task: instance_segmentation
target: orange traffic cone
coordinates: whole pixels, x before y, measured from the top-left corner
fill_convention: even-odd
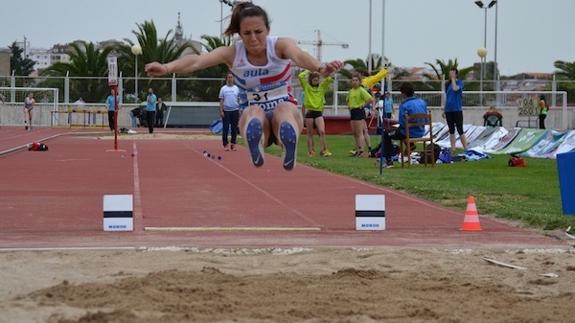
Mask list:
[[[481,228],[475,201],[475,197],[469,195],[467,203],[467,208],[465,212],[464,222],[461,228],[462,231],[481,231]]]

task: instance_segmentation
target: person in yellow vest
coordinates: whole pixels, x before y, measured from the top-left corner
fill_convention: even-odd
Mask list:
[[[320,83],[320,74],[317,72],[310,72],[309,70],[305,70],[298,75],[299,80],[304,92],[303,108],[305,112],[305,125],[307,129],[307,138],[308,156],[313,157],[315,154],[313,138],[314,132],[314,128],[316,128],[320,139],[320,156],[327,157],[331,156],[332,154],[327,148],[325,136],[325,122],[323,117],[323,113],[325,101],[325,94],[333,80],[331,76],[326,77]]]
[[[539,109],[539,129],[546,129],[545,122],[546,117],[549,110],[549,107],[545,99],[545,95],[541,95],[540,98],[538,105]]]
[[[363,157],[367,156],[364,144],[366,140],[363,134],[367,132],[366,115],[364,106],[369,103],[373,104],[374,99],[370,93],[365,88],[361,86],[361,82],[359,74],[352,77],[352,87],[349,91],[346,99],[350,112],[350,121],[356,147],[354,156],[359,157]]]

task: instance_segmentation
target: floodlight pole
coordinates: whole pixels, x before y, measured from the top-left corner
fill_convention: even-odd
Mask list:
[[[131,51],[134,56],[135,62],[135,72],[134,70],[135,78],[135,96],[136,104],[137,106],[139,102],[138,97],[138,56],[142,54],[142,49],[140,45],[139,44],[135,44],[131,47]]]
[[[117,84],[115,85],[111,85],[112,95],[113,93],[114,99],[114,150],[118,151],[118,114],[119,110],[118,103],[118,86]]]
[[[498,36],[498,9],[499,5],[497,2],[495,5],[495,25],[494,46],[494,63],[493,74],[495,89],[493,90],[498,91],[500,90],[500,86],[498,68],[497,54]],[[499,105],[499,94],[497,94],[496,99],[496,104]]]

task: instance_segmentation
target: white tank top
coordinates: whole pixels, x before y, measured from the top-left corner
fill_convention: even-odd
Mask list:
[[[272,110],[281,102],[288,101],[296,103],[291,93],[291,61],[288,59],[282,59],[278,57],[275,51],[275,47],[278,37],[272,36],[268,36],[266,46],[267,64],[263,66],[257,66],[253,65],[248,61],[245,47],[242,41],[238,40],[235,44],[235,57],[231,70],[235,78],[235,84],[239,87],[240,91],[239,99],[241,109],[251,105],[256,105],[266,111]]]
[[[26,97],[24,101],[24,107],[28,109],[33,108],[33,106],[34,100],[28,97]]]

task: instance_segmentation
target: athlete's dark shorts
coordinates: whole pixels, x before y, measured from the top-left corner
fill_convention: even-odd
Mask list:
[[[315,119],[323,116],[322,111],[316,111],[308,110],[307,112],[306,110],[305,118],[308,118]]]
[[[456,128],[459,135],[463,135],[463,112],[461,111],[457,111],[455,112],[445,112],[446,120],[447,124],[449,128],[449,133],[454,135]]]
[[[268,138],[267,143],[264,143],[266,148],[267,147],[270,146],[275,143],[276,145],[277,143],[277,139],[272,129],[270,129]],[[267,119],[270,126],[271,126],[273,117],[273,110],[271,110],[265,112],[266,118]]]
[[[366,115],[364,109],[362,108],[353,108],[355,109],[350,109],[350,116],[351,120],[364,120],[366,119]]]

